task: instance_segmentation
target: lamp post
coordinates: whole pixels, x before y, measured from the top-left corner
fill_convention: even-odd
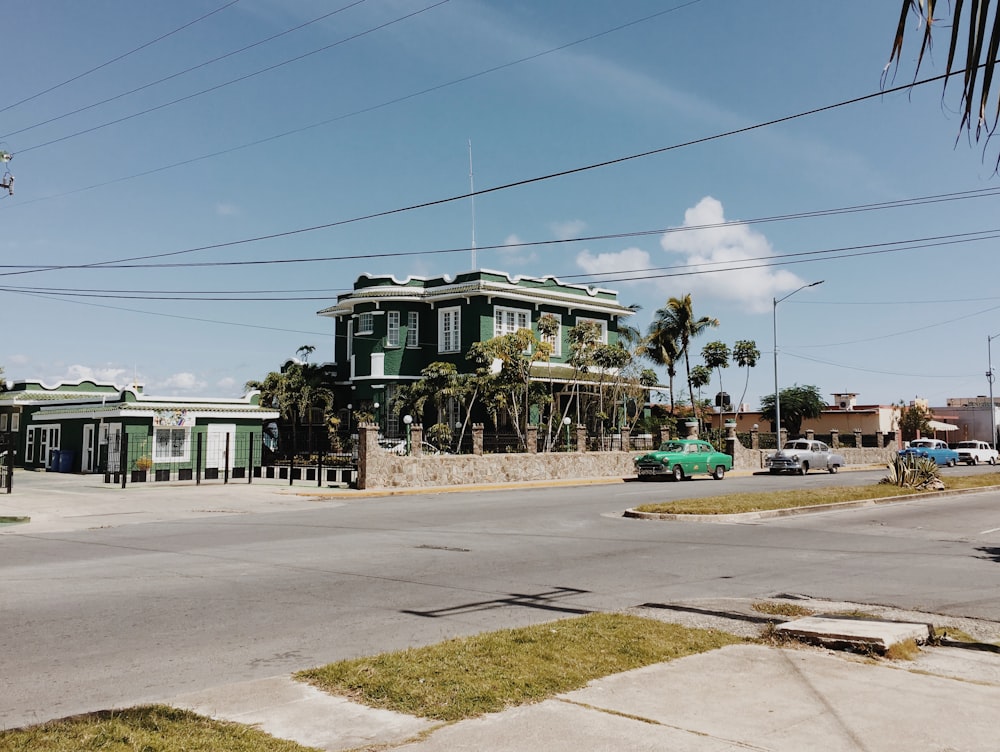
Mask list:
[[[774,365],[775,407],[775,423],[776,441],[777,449],[781,450],[781,437],[780,402],[778,368],[778,351],[776,315],[777,307],[778,303],[782,302],[804,289],[817,286],[823,283],[825,280],[815,282],[804,285],[791,292],[779,299],[773,297],[773,337],[774,345],[773,349]]]
[[[411,415],[408,414],[403,416],[403,421],[406,428],[406,454],[408,457],[411,453],[411,426],[413,419]]]
[[[563,423],[565,427],[566,435],[566,451],[569,452],[570,444],[570,430],[571,420],[569,416],[563,418]]]
[[[995,375],[992,368],[991,349],[991,341],[995,338],[1000,337],[999,333],[987,337],[988,349],[988,369],[986,374],[989,385],[989,395],[991,423],[991,438],[990,443],[993,448],[997,448],[997,437],[996,410],[993,399],[993,386]]]

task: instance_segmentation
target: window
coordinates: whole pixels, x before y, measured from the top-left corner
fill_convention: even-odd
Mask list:
[[[347,323],[347,355],[348,359],[352,358],[354,354],[354,321],[350,319]]]
[[[529,311],[521,309],[504,308],[496,307],[494,317],[494,336],[501,336],[514,333],[523,328],[526,329],[530,328]]]
[[[25,461],[29,463],[34,462],[34,452],[35,432],[33,429],[29,429],[27,433],[26,449],[25,454]]]
[[[8,429],[8,413],[4,413],[0,415],[0,431],[6,432]]]
[[[439,337],[438,352],[460,352],[460,307],[439,309]]]
[[[386,344],[390,347],[399,347],[400,343],[400,311],[389,311],[387,317],[387,329]]]
[[[561,357],[562,326],[557,317],[552,314],[544,314],[542,318],[548,317],[556,322],[555,332],[550,335],[546,335],[539,332],[539,338],[542,342],[546,342],[552,346],[552,355],[556,357]]]
[[[576,321],[578,325],[585,322],[592,323],[598,326],[600,332],[599,341],[607,345],[608,336],[607,325],[607,321],[596,319],[581,317],[577,317]]]
[[[406,347],[415,348],[419,347],[419,315],[417,311],[410,311],[408,314],[406,340]]]
[[[20,413],[13,413],[11,416],[10,427],[11,432],[19,432]]]
[[[155,427],[154,432],[154,449],[152,458],[154,462],[173,462],[186,461],[189,456],[189,443],[190,429],[177,427]]]
[[[374,317],[372,312],[365,312],[358,315],[358,325],[356,334],[371,334],[374,330]]]

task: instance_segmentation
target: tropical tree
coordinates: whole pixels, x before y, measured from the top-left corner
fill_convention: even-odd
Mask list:
[[[705,406],[701,398],[701,389],[710,383],[711,377],[711,370],[704,365],[698,364],[692,368],[689,377],[689,382],[693,390],[697,390],[697,400],[695,397],[695,391],[692,391],[691,398],[692,411],[696,419],[700,419],[703,409]]]
[[[753,340],[738,340],[735,344],[733,350],[733,359],[738,367],[747,369],[744,388],[737,406],[737,414],[744,402],[748,386],[750,369],[755,367],[760,357],[760,352]]]
[[[664,308],[658,310],[654,323],[663,333],[661,338],[674,340],[677,344],[677,353],[684,358],[689,393],[693,405],[695,389],[691,375],[692,371],[690,363],[690,346],[692,341],[710,328],[719,326],[719,320],[708,316],[696,317],[694,311],[690,292],[681,298],[671,297]]]
[[[922,28],[920,47],[914,72],[915,77],[931,45],[934,29],[939,23],[950,29],[949,47],[945,69],[946,76],[944,86],[954,77],[961,76],[962,84],[960,99],[961,122],[960,127],[971,133],[974,120],[976,141],[984,137],[988,140],[995,130],[1000,116],[1000,98],[991,106],[994,74],[1000,48],[1000,0],[959,0],[949,7],[944,17],[936,15],[940,4],[935,0],[902,0],[901,9],[887,69],[895,62],[897,68],[903,54],[903,43],[910,13],[916,15],[919,21],[918,28]]]
[[[719,404],[720,410],[720,429],[721,427],[722,415],[725,411],[726,407],[726,395],[723,387],[722,376],[722,369],[728,368],[730,359],[732,353],[728,345],[720,341],[713,341],[705,345],[702,349],[702,356],[706,367],[710,369],[715,369],[719,378],[719,393],[721,400]]]
[[[800,434],[802,422],[806,419],[814,419],[820,417],[822,411],[826,406],[818,387],[810,385],[803,386],[796,385],[780,390],[780,402],[782,423],[791,436]],[[780,432],[775,424],[776,407],[774,393],[761,397],[761,419],[770,421],[776,434]]]
[[[290,424],[293,438],[296,434],[298,424],[306,420],[309,449],[312,450],[312,420],[308,420],[313,409],[323,409],[324,424],[329,424],[330,414],[334,400],[333,381],[334,375],[330,369],[319,365],[289,361],[277,372],[271,372],[261,381],[252,380],[245,383],[246,390],[260,390],[262,403],[275,407]]]
[[[671,415],[675,413],[674,392],[674,383],[677,373],[677,362],[680,356],[680,346],[678,336],[673,330],[669,310],[665,307],[655,311],[653,320],[649,326],[647,334],[638,347],[639,354],[655,364],[665,367],[667,373]]]
[[[933,416],[930,410],[917,403],[907,406],[900,402],[900,414],[899,427],[902,435],[902,439],[908,441],[931,432],[929,423]]]

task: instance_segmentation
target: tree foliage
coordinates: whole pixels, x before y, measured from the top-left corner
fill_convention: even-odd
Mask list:
[[[738,367],[747,369],[746,377],[743,391],[737,405],[737,412],[744,401],[749,382],[750,369],[756,366],[761,354],[753,340],[738,340],[735,344],[733,350],[733,359]]]
[[[977,141],[984,137],[988,140],[996,128],[1000,114],[1000,98],[993,94],[993,80],[1000,47],[1000,0],[959,0],[953,4],[949,3],[945,16],[937,14],[941,4],[936,0],[902,0],[900,14],[886,71],[895,63],[897,69],[903,54],[904,39],[911,14],[917,18],[920,37],[920,46],[914,70],[914,78],[918,73],[926,55],[931,50],[934,31],[938,25],[950,26],[949,44],[945,70],[945,90],[953,77],[961,77],[960,109],[961,113],[960,129],[971,132],[975,121],[975,137]]]
[[[671,390],[671,409],[673,413],[674,406],[672,366],[680,357],[684,358],[689,395],[693,406],[695,389],[692,379],[692,369],[690,363],[690,350],[691,342],[710,328],[719,326],[719,320],[706,316],[698,317],[694,314],[691,293],[679,298],[671,296],[663,308],[657,310],[651,323],[648,337],[653,353],[646,352],[649,357],[661,357],[667,363]]]
[[[899,426],[903,440],[909,441],[923,435],[931,433],[929,422],[933,416],[929,409],[915,403],[908,406],[901,404]]]
[[[794,386],[780,390],[780,406],[782,423],[792,437],[800,434],[802,422],[806,419],[814,419],[820,417],[822,411],[826,406],[818,387],[812,385]],[[772,425],[772,430],[776,432],[775,419],[776,407],[774,393],[761,397],[761,419],[770,421]]]

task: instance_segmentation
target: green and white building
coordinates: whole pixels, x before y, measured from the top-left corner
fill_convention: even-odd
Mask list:
[[[126,470],[140,468],[159,480],[186,479],[199,471],[215,472],[238,469],[241,475],[250,463],[260,464],[262,433],[265,422],[278,418],[278,412],[260,406],[257,391],[240,398],[153,397],[145,394],[141,385],[123,386],[87,380],[48,385],[38,381],[14,381],[0,396],[0,432],[9,432],[16,455],[15,465],[29,469],[45,469],[66,472],[121,472],[121,451],[124,445]]]
[[[398,418],[385,409],[399,385],[420,379],[421,370],[436,361],[453,363],[461,374],[474,370],[466,355],[473,343],[527,328],[538,334],[538,318],[549,313],[559,322],[558,332],[550,339],[554,352],[548,363],[535,366],[537,379],[568,380],[574,371],[567,363],[570,354],[568,330],[586,320],[599,326],[603,343],[617,343],[619,321],[634,312],[619,303],[616,291],[590,286],[566,284],[554,277],[519,277],[496,271],[478,270],[451,276],[431,278],[364,275],[358,278],[351,292],[340,295],[336,304],[317,313],[334,320],[335,336],[334,360],[338,370],[338,407],[345,410],[369,407],[387,435],[399,436]]]

